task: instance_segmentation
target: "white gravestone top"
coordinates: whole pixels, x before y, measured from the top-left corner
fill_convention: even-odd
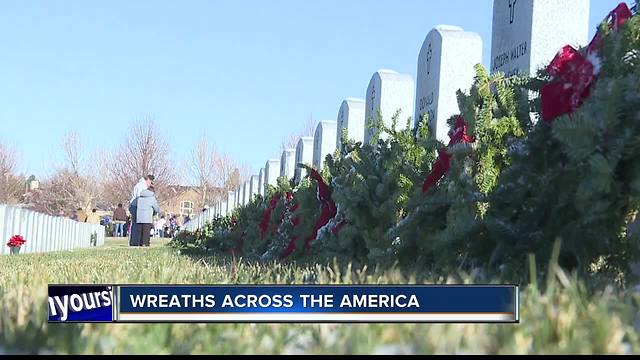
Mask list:
[[[280,176],[289,179],[293,178],[295,170],[295,157],[296,149],[285,149],[281,156],[280,172]]]
[[[248,180],[244,182],[243,187],[243,199],[242,203],[243,205],[247,205],[250,201],[250,196],[249,192],[250,188],[249,180]]]
[[[265,196],[264,189],[265,180],[264,182],[265,176],[265,169],[263,168],[261,168],[259,172],[259,182],[258,184],[259,192],[261,196]]]
[[[250,199],[252,199],[257,195],[259,194],[258,186],[259,182],[259,176],[255,175],[252,175],[250,178]]]
[[[561,48],[568,44],[578,47],[586,45],[588,41],[590,0],[494,0],[493,11],[491,57],[491,73],[500,72],[510,75],[518,74],[533,75],[540,69],[546,67]]]
[[[465,31],[460,27],[448,25],[438,25],[428,33],[422,45],[418,59],[416,93],[416,100],[414,118],[417,122],[424,114],[428,115],[430,131],[435,134],[437,139],[447,143],[449,127],[446,123],[447,119],[459,113],[456,93],[458,90],[467,91],[472,84],[475,76],[474,66],[482,62],[482,40],[478,34]]]
[[[313,155],[314,137],[302,137],[298,142],[296,149],[296,162],[295,160],[296,166],[294,174],[294,180],[296,184],[300,182],[303,176],[307,176],[302,174],[302,169],[296,164],[304,164],[312,167],[313,159]]]
[[[366,125],[364,137],[364,142],[369,143],[374,134],[379,131],[374,127],[369,128],[369,124],[374,120],[378,119],[378,113],[382,117],[382,121],[390,128],[392,123],[392,118],[398,110],[401,110],[398,120],[397,125],[399,129],[405,127],[407,119],[412,116],[412,112],[414,108],[414,97],[415,85],[413,80],[410,75],[400,74],[392,70],[382,69],[374,73],[369,83],[366,94],[365,101],[365,121]],[[389,138],[387,134],[381,133],[379,138],[384,139]]]
[[[337,128],[337,122],[330,120],[319,121],[315,131],[313,157],[313,166],[318,170],[322,170],[326,156],[333,153],[336,149],[336,141],[335,143]]]
[[[228,212],[230,212],[234,210],[236,206],[235,199],[236,196],[234,191],[228,191],[227,202],[228,208]]]
[[[342,148],[342,130],[346,129],[348,138],[356,142],[364,142],[365,122],[365,102],[363,99],[347,98],[342,103],[337,116],[337,125],[336,148]]]
[[[277,178],[279,177],[280,169],[280,160],[275,159],[271,159],[266,162],[265,167],[265,195],[268,184],[275,187],[277,186]]]

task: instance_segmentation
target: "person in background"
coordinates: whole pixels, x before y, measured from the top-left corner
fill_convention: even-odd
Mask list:
[[[132,231],[140,231],[140,246],[150,247],[150,238],[153,225],[153,216],[161,211],[160,210],[157,200],[153,191],[155,189],[150,185],[149,189],[142,191],[139,197],[135,200],[137,213],[136,214],[137,230],[132,229]]]
[[[174,237],[177,227],[178,226],[176,216],[171,216],[169,220],[169,237],[172,238]]]
[[[127,220],[127,215],[122,203],[119,203],[114,211],[114,232],[113,237],[124,237],[124,226]]]
[[[161,216],[160,219],[157,220],[155,224],[156,236],[162,238],[164,238],[165,234],[165,231],[164,231],[166,223],[165,216]]]
[[[76,211],[76,221],[81,222],[86,222],[87,218],[87,214],[86,213],[82,208],[78,208]]]
[[[97,213],[97,209],[93,208],[91,213],[87,216],[86,221],[88,223],[93,224],[100,225],[100,221],[101,221],[100,217]]]
[[[123,237],[128,237],[130,233],[131,221],[131,217],[129,214],[126,219],[126,221],[123,228]]]
[[[105,228],[105,233],[112,233],[113,231],[112,229],[113,225],[112,220],[110,215],[106,215],[101,219],[100,224],[103,225]]]
[[[134,186],[129,204],[129,211],[132,217],[130,233],[130,246],[140,246],[140,238],[138,237],[141,233],[140,229],[138,229],[138,223],[136,219],[137,214],[136,205],[137,198],[140,196],[143,191],[148,189],[153,183],[154,179],[154,175],[147,175],[139,180],[137,184]]]

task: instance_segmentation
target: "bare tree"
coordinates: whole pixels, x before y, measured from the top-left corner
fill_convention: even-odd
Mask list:
[[[195,147],[191,152],[188,161],[188,172],[191,178],[189,182],[195,184],[201,196],[201,200],[200,207],[210,204],[218,200],[225,199],[227,191],[235,189],[241,182],[248,178],[249,174],[249,170],[247,166],[238,166],[233,158],[228,154],[219,152],[209,142],[204,135],[198,142]]]
[[[295,149],[300,138],[307,136],[314,136],[315,130],[318,122],[313,119],[312,113],[309,118],[303,123],[303,125],[299,131],[292,133],[285,137],[281,143],[280,150],[281,152],[287,149]]]
[[[15,174],[16,168],[16,155],[14,150],[0,142],[0,204],[16,203],[21,197],[24,184],[22,177]]]
[[[210,145],[205,135],[203,136],[196,145],[194,149],[191,151],[189,165],[189,171],[197,186],[201,196],[201,201],[198,205],[200,209],[209,203],[214,194],[212,194],[215,182],[218,175],[217,170],[218,155],[213,145]]]
[[[63,148],[65,155],[65,164],[63,165],[62,174],[66,174],[66,177],[74,197],[72,205],[86,209],[90,209],[96,206],[100,201],[103,194],[103,190],[104,172],[102,171],[104,159],[98,152],[85,159],[81,156],[85,152],[77,133],[71,132],[64,136],[63,141]]]
[[[50,214],[58,214],[61,209],[68,215],[78,208],[88,209],[104,206],[104,156],[100,153],[96,153],[87,157],[83,157],[84,149],[77,134],[72,132],[65,134],[60,144],[64,155],[62,163],[58,164],[53,174],[43,181],[39,189],[33,190],[26,194],[25,201],[31,209]]]
[[[244,164],[238,164],[229,154],[221,154],[218,160],[219,175],[215,182],[226,192],[234,189],[242,182],[250,178],[250,167]]]
[[[128,201],[133,187],[143,176],[150,174],[155,175],[154,186],[160,198],[168,196],[168,186],[175,184],[176,175],[169,159],[169,148],[168,144],[158,130],[152,117],[146,116],[135,121],[131,126],[126,139],[114,152],[109,160],[107,169],[109,198],[112,203],[124,202]]]
[[[52,215],[58,214],[61,209],[67,214],[71,214],[74,210],[83,205],[79,205],[74,187],[74,182],[75,174],[63,169],[59,169],[46,179],[41,182],[40,187],[26,194],[25,201],[29,208],[36,211]]]

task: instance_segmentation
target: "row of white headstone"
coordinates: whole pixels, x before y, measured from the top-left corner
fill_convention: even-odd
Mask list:
[[[348,139],[368,143],[377,130],[370,123],[380,115],[386,126],[391,126],[394,114],[401,110],[397,125],[404,126],[408,117],[412,114],[414,121],[428,115],[430,129],[437,139],[446,143],[448,139],[447,119],[459,112],[456,95],[457,90],[467,91],[475,76],[474,66],[482,62],[482,39],[477,33],[466,31],[456,26],[438,25],[427,34],[418,56],[416,84],[410,76],[391,70],[380,70],[374,73],[367,88],[365,99],[348,98],[343,101],[338,112],[337,120],[320,121],[313,137],[301,137],[296,148],[284,150],[280,159],[269,159],[261,170],[234,191],[230,191],[226,199],[217,203],[205,213],[199,215],[188,228],[197,229],[207,221],[217,216],[230,214],[235,208],[246,205],[257,194],[264,195],[268,185],[276,186],[276,179],[280,176],[291,178],[298,184],[303,175],[297,163],[311,164],[315,169],[322,169],[325,157],[342,146],[342,129],[346,129]],[[517,74],[531,74],[547,64],[564,45],[584,46],[588,41],[590,0],[494,0],[493,11],[490,73],[500,72],[510,75]]]
[[[0,238],[4,242],[0,248],[0,255],[9,254],[10,249],[7,244],[12,236],[21,235],[27,242],[20,248],[20,253],[40,253],[90,247],[104,245],[105,235],[104,226],[78,222],[67,218],[51,216],[15,206],[0,205]]]

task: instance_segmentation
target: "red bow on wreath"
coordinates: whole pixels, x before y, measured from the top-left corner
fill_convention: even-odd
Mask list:
[[[271,199],[269,204],[263,213],[259,226],[260,232],[260,238],[263,239],[266,232],[267,232],[269,223],[270,222],[272,213],[281,197],[281,193],[276,193]]]
[[[451,155],[448,153],[446,148],[438,149],[438,158],[434,164],[430,173],[426,177],[423,183],[422,192],[425,193],[433,186],[449,171]],[[459,115],[456,120],[454,127],[449,133],[450,140],[448,147],[458,143],[471,143],[475,141],[474,137],[467,134],[467,126],[463,117]]]
[[[588,46],[585,54],[568,45],[564,46],[547,67],[546,72],[553,77],[553,81],[543,86],[540,91],[541,103],[541,115],[543,120],[549,122],[562,115],[575,111],[589,94],[592,85],[599,71],[600,64],[597,53],[601,40],[601,35],[598,31]],[[633,15],[625,3],[621,3],[614,10],[610,12],[606,19],[611,29],[616,31]]]
[[[285,209],[282,213],[280,218],[278,224],[272,228],[272,235],[275,235],[275,233],[280,226],[283,222],[287,213],[291,214],[292,213],[298,208],[298,204],[294,204],[292,207],[293,201],[293,195],[291,192],[287,191],[285,194],[285,201],[284,205]]]
[[[246,233],[243,231],[241,234],[240,238],[237,240],[235,248],[231,248],[226,251],[229,255],[235,256],[241,253],[243,246]],[[231,232],[235,232],[237,228],[237,219],[233,216],[230,223],[230,230]]]
[[[320,214],[314,224],[313,229],[311,234],[305,238],[305,249],[309,251],[311,242],[317,237],[318,231],[329,223],[337,214],[337,207],[331,197],[331,191],[329,186],[318,172],[314,169],[305,165],[298,165],[305,168],[306,168],[309,174],[310,178],[317,182],[317,197],[321,205]],[[282,256],[287,258],[296,248],[296,243],[299,237],[293,237],[287,247]],[[342,220],[331,229],[331,232],[335,234],[347,223],[346,220]],[[300,219],[296,217],[292,220],[295,226],[299,224]]]

